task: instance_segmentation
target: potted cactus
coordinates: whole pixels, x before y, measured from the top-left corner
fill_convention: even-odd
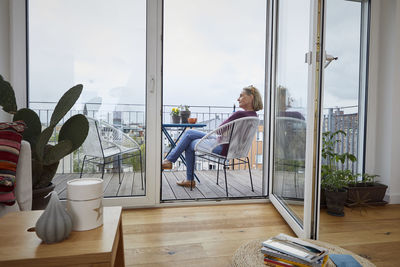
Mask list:
[[[57,125],[73,106],[79,97],[84,87],[80,84],[71,88],[61,97],[54,110],[47,128],[42,131],[42,126],[39,116],[32,110],[28,108],[17,109],[14,92],[10,84],[0,76],[0,104],[6,112],[13,114],[13,121],[20,120],[24,121],[27,126],[23,134],[23,139],[30,143],[32,152],[32,174],[33,196],[33,209],[44,209],[48,202],[40,203],[43,199],[42,195],[46,194],[55,188],[51,181],[56,173],[60,160],[67,155],[71,153],[81,146],[88,134],[89,125],[85,115],[78,114],[71,117],[63,124],[59,132],[58,137],[57,144],[53,145],[48,143]]]

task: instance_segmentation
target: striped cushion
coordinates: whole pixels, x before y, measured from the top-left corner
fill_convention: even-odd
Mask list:
[[[21,146],[22,134],[25,128],[25,123],[21,121],[12,122],[0,123],[0,203],[7,205],[13,205],[15,202],[15,194],[14,194],[16,170]]]

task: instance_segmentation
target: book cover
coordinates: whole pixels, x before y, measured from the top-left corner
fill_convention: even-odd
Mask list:
[[[265,257],[264,259],[264,263],[265,263],[270,266],[287,267],[297,267],[297,266],[292,264],[281,261],[280,260],[268,257]]]
[[[321,259],[328,254],[328,250],[324,248],[302,240],[297,238],[292,237],[284,234],[280,234],[267,240],[263,242],[263,246],[271,249],[276,250],[294,257],[298,258],[309,263],[315,262]]]
[[[309,262],[305,261],[287,254],[265,247],[262,247],[261,252],[262,253],[265,255],[271,256],[279,259],[291,261],[289,262],[299,264],[299,266],[304,267],[311,266]]]

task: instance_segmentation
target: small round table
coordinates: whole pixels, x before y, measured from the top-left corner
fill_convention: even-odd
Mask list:
[[[264,260],[264,256],[261,252],[262,242],[266,240],[252,240],[240,246],[233,255],[232,262],[232,267],[265,267]],[[347,254],[351,255],[364,267],[375,267],[375,265],[368,260],[338,246],[333,245],[325,242],[307,239],[306,241],[320,246],[328,249],[330,254]],[[329,259],[326,266],[331,267],[337,266]]]

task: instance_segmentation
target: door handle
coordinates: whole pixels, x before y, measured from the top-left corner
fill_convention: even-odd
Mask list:
[[[324,54],[326,55],[324,56],[325,60],[324,68],[327,68],[330,63],[335,60],[338,60],[338,57],[333,57],[335,56],[330,55],[325,52]]]

